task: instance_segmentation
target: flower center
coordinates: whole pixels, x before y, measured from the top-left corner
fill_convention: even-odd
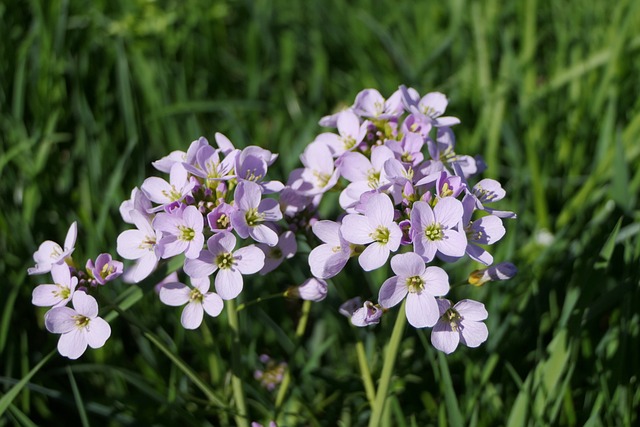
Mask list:
[[[155,237],[145,236],[145,237],[140,244],[139,247],[141,249],[153,250],[153,248],[156,244],[156,239]]]
[[[171,201],[177,201],[181,199],[182,198],[182,194],[178,191],[174,185],[171,185],[171,190],[169,191],[163,190],[161,193]]]
[[[110,275],[116,270],[115,266],[109,264],[105,264],[100,271],[100,276],[104,279]]]
[[[56,283],[58,290],[54,291],[53,292],[54,296],[58,297],[62,299],[68,299],[70,295],[71,292],[69,287]]]
[[[443,320],[449,322],[450,326],[454,332],[458,332],[459,323],[462,319],[462,317],[455,309],[451,308],[449,308],[444,314],[442,317]]]
[[[356,142],[355,138],[354,138],[350,136],[346,136],[348,137],[343,137],[341,138],[343,143],[344,148],[348,151],[349,150],[355,146]]]
[[[374,232],[370,234],[370,237],[376,242],[383,244],[387,244],[389,241],[390,236],[390,232],[388,228],[383,226],[379,226]]]
[[[257,173],[257,170],[253,169],[255,170],[247,170],[245,175],[245,179],[249,181],[256,182],[260,181],[262,179],[262,175]]]
[[[442,240],[444,236],[442,225],[438,223],[434,223],[429,225],[428,225],[425,229],[424,233],[426,238],[432,241],[435,241]]]
[[[497,199],[497,196],[493,191],[485,189],[481,187],[476,185],[476,188],[473,189],[473,194],[482,202],[491,202],[495,199]]]
[[[198,289],[195,288],[190,291],[189,299],[193,302],[197,302],[202,303],[204,296]]]
[[[52,249],[52,251],[49,258],[56,259],[60,256],[62,252],[62,248],[58,245],[55,245]]]
[[[419,276],[411,276],[406,279],[406,284],[409,291],[409,292],[413,293],[417,293],[421,292],[424,288],[424,280]]]
[[[234,258],[232,254],[227,252],[228,253],[222,253],[217,256],[215,262],[219,269],[231,269],[234,263]]]
[[[219,218],[216,221],[217,226],[221,229],[225,229],[229,227],[230,221],[230,220],[229,216],[225,214],[221,214]]]
[[[88,327],[91,319],[85,316],[81,315],[72,316],[75,322],[76,327],[79,329]]]
[[[325,187],[328,183],[331,177],[331,175],[322,173],[314,170],[313,174],[317,181],[317,185],[320,189],[321,188]]]
[[[282,257],[283,255],[283,253],[281,249],[277,247],[275,247],[271,249],[269,253],[269,258],[276,259],[278,259]]]
[[[401,161],[407,163],[412,163],[414,158],[412,154],[408,152],[403,152],[401,156]]]
[[[444,183],[440,192],[440,196],[442,197],[446,197],[454,195],[452,187],[450,187],[448,183]]]
[[[263,220],[263,215],[258,212],[257,208],[252,208],[245,212],[245,218],[248,226],[253,227]]]
[[[185,226],[177,226],[180,231],[179,239],[182,240],[186,241],[190,241],[194,239],[196,233],[193,229]]]
[[[367,176],[368,186],[373,189],[374,189],[378,188],[380,179],[380,172],[375,170],[376,169],[370,169]]]

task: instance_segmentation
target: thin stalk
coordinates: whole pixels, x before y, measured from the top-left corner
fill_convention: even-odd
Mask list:
[[[210,330],[207,325],[206,321],[203,320],[201,330],[202,330],[203,342],[208,353],[207,359],[209,367],[209,373],[212,383],[216,385],[220,383],[219,367],[219,363],[217,355],[214,350],[214,344],[213,337]]]
[[[296,339],[296,348],[299,344],[300,338],[304,335],[310,312],[312,303],[311,301],[305,300],[302,307],[302,314],[296,329],[295,335]],[[275,404],[276,414],[282,406],[290,384],[291,378],[289,367],[287,368],[282,382],[279,388]]]
[[[234,300],[226,300],[227,308],[228,322],[233,334],[231,351],[232,353],[232,374],[231,381],[235,403],[236,411],[235,419],[237,427],[248,427],[247,409],[243,387],[241,378],[239,377],[240,365],[240,337],[238,317],[235,302]]]
[[[380,379],[377,390],[370,420],[368,426],[371,427],[378,427],[381,420],[385,405],[385,403],[396,358],[406,323],[405,307],[406,303],[406,298],[400,307],[391,337],[385,353],[385,358]]]
[[[360,368],[361,373],[361,377],[365,390],[366,396],[370,406],[373,407],[375,399],[375,387],[372,380],[371,374],[368,363],[366,357],[364,346],[360,338],[356,343],[356,350],[358,359],[358,363]]]

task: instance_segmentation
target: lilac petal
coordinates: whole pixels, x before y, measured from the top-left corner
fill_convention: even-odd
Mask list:
[[[393,222],[394,212],[393,204],[390,199],[386,194],[380,193],[372,196],[368,201],[365,210],[365,214],[369,219],[372,226],[376,227],[379,225],[389,226],[389,224]]]
[[[346,110],[341,112],[337,120],[337,127],[339,132],[342,137],[349,136],[357,138],[359,131],[360,126],[360,122],[358,118],[355,113],[351,110]]]
[[[214,256],[223,253],[230,253],[234,250],[237,243],[237,240],[233,233],[226,231],[217,234],[208,239],[207,244],[208,249]]]
[[[425,291],[434,296],[443,296],[447,294],[450,288],[449,283],[448,276],[446,272],[441,268],[436,266],[428,266],[423,276],[425,283]]]
[[[334,161],[331,152],[326,144],[317,142],[313,142],[308,145],[304,152],[301,156],[301,160],[305,167],[324,174],[331,175],[334,170]]]
[[[466,248],[466,252],[469,256],[472,259],[485,265],[491,265],[493,262],[493,256],[489,252],[482,248],[478,246],[472,244],[468,244]]]
[[[465,233],[453,230],[443,230],[444,235],[442,239],[434,242],[439,252],[443,253],[445,255],[453,257],[462,257],[465,253],[467,245],[467,239]]]
[[[444,112],[448,104],[448,101],[445,95],[439,92],[432,92],[427,94],[420,100],[419,105],[423,111],[428,110],[425,114],[433,118],[441,116]]]
[[[267,198],[261,201],[258,207],[258,212],[263,215],[266,221],[277,221],[282,219],[282,213],[280,209],[278,201],[274,199]]]
[[[228,269],[222,269],[217,274],[215,280],[215,286],[216,292],[223,300],[229,300],[237,297],[243,289],[243,279],[240,272]]]
[[[395,274],[407,277],[416,276],[421,276],[424,274],[426,266],[424,261],[418,254],[411,252],[403,254],[395,255],[391,260],[391,268]]]
[[[244,275],[253,274],[261,270],[264,265],[265,259],[264,252],[254,245],[250,245],[237,250],[233,255],[235,259],[237,269]]]
[[[261,185],[263,190],[264,194],[271,194],[278,193],[284,189],[285,185],[281,182],[276,180],[271,180],[273,181],[263,181]]]
[[[136,259],[140,258],[148,253],[148,248],[142,247],[142,243],[147,237],[144,231],[137,230],[125,230],[117,237],[117,253],[125,259]]]
[[[62,248],[66,251],[69,250],[75,246],[75,244],[77,236],[77,222],[73,222],[70,227],[65,238],[64,244],[64,248]]]
[[[181,306],[187,303],[190,299],[190,289],[185,285],[176,281],[175,283],[170,283],[164,284],[160,290],[159,297],[162,303],[171,306]]]
[[[441,116],[443,117],[438,117],[437,121],[435,125],[435,126],[440,127],[448,127],[456,125],[461,123],[460,119],[456,117],[450,116]]]
[[[187,275],[193,278],[207,277],[214,273],[218,268],[215,262],[215,256],[207,250],[202,250],[198,258],[194,259],[186,259],[184,265],[184,270]]]
[[[246,181],[241,181],[236,188],[234,195],[234,199],[238,208],[242,211],[246,211],[253,208],[257,208],[260,202],[262,195],[261,187],[257,183]]]
[[[501,200],[506,196],[506,192],[498,181],[491,179],[487,178],[480,181],[473,187],[472,191],[475,196],[479,199],[481,203],[489,203]]]
[[[417,328],[431,327],[431,326],[435,325],[439,318],[439,311],[436,299],[424,291],[419,293],[408,293],[407,297],[406,312],[407,319],[411,325]]]
[[[440,199],[439,199],[433,210],[438,223],[439,223],[445,228],[451,228],[456,226],[461,221],[463,213],[463,207],[460,201],[452,197],[445,197]]]
[[[278,234],[268,226],[264,224],[260,224],[249,228],[249,234],[255,241],[260,243],[264,243],[270,246],[275,246],[278,242]]]
[[[372,164],[363,154],[354,152],[347,152],[342,157],[342,162],[340,166],[340,172],[342,176],[350,182],[367,181],[367,175],[369,170],[372,169]]]
[[[203,295],[207,293],[209,291],[210,285],[210,278],[208,277],[203,277],[199,278],[191,278],[191,284],[192,284],[194,288],[198,289]]]
[[[134,267],[133,278],[134,282],[140,282],[151,274],[155,269],[158,263],[158,258],[154,252],[147,252],[145,255],[138,259]]]
[[[91,319],[95,318],[98,314],[98,305],[96,299],[82,291],[78,291],[73,294],[72,301],[74,308],[78,314],[85,316]]]
[[[393,276],[384,282],[379,291],[379,296],[378,301],[381,306],[385,308],[390,308],[396,305],[405,298],[408,292],[406,284],[402,283],[398,280],[398,276]]]
[[[383,266],[386,262],[389,256],[390,251],[386,244],[384,245],[377,242],[374,242],[367,246],[358,259],[360,266],[366,271],[371,271]]]
[[[202,233],[198,233],[187,245],[188,245],[184,253],[186,258],[191,259],[197,259],[203,247],[204,243],[204,236]],[[164,255],[163,258],[167,258]]]
[[[344,217],[340,229],[344,239],[351,243],[358,244],[366,244],[373,241],[371,234],[373,230],[368,219],[365,216],[356,214],[349,214]]]
[[[466,299],[462,300],[455,304],[454,308],[465,320],[476,321],[482,321],[488,318],[488,313],[483,303],[472,300]]]
[[[293,257],[297,252],[297,243],[295,234],[291,231],[288,231],[280,235],[278,245],[282,252],[283,257],[286,259]]]
[[[250,228],[247,223],[244,211],[235,211],[230,214],[230,218],[231,224],[233,228],[237,233],[240,237],[244,239],[248,237],[249,235]]]
[[[86,331],[76,328],[71,331],[62,335],[59,340],[57,347],[60,354],[71,359],[78,359],[85,351],[87,347]]]
[[[169,194],[173,191],[171,186],[168,182],[161,178],[157,177],[148,177],[143,183],[140,188],[152,202],[159,204],[164,204],[172,200],[166,195]]]
[[[59,286],[51,284],[44,284],[38,286],[33,290],[32,295],[32,304],[36,306],[45,307],[50,307],[55,306],[59,304],[68,300],[63,299],[57,294],[61,289]]]
[[[202,213],[194,206],[189,206],[183,211],[182,218],[187,227],[191,228],[197,232],[202,232],[204,225],[204,221]]]
[[[313,232],[322,242],[330,244],[334,246],[340,246],[339,232],[341,224],[333,221],[327,220],[322,220],[314,223],[312,227]]]
[[[234,145],[231,142],[226,136],[219,132],[216,132],[214,136],[216,142],[222,153],[226,156],[235,149]]]
[[[349,258],[349,253],[345,254],[342,250],[335,251],[334,246],[327,244],[323,244],[313,249],[309,255],[308,260],[312,275],[318,278],[327,279],[335,276],[344,268]]]
[[[376,171],[380,171],[383,170],[385,162],[391,159],[395,159],[394,153],[387,147],[383,145],[372,148],[371,157],[371,164]]]
[[[500,218],[494,215],[490,215],[481,218],[473,222],[472,229],[475,232],[481,232],[479,238],[475,240],[480,244],[492,244],[498,241],[505,235],[506,231]]]
[[[430,262],[433,260],[438,249],[435,242],[429,240],[425,238],[421,229],[418,233],[414,228],[414,235],[413,240],[414,252],[423,258],[426,263]]]
[[[189,243],[183,240],[179,240],[176,235],[167,235],[163,237],[159,243],[162,244],[164,249],[162,254],[162,258],[165,259],[173,257],[177,255],[185,252],[188,247]]]
[[[461,326],[462,343],[467,346],[473,348],[477,347],[487,340],[488,336],[488,329],[484,323],[464,319],[460,322]]]
[[[102,347],[110,336],[111,334],[111,330],[110,325],[103,319],[98,317],[91,320],[89,325],[86,331],[86,340],[89,346],[94,349]]]
[[[187,304],[182,312],[181,319],[181,323],[185,329],[191,330],[196,329],[201,325],[203,318],[204,311],[202,303],[198,302],[191,302]]]
[[[421,201],[416,201],[413,205],[411,213],[411,218],[412,228],[422,234],[426,226],[435,223],[435,218],[434,213],[431,207],[425,202]]]
[[[153,161],[152,164],[157,170],[165,173],[169,173],[172,166],[177,162],[183,162],[186,157],[185,151],[175,150],[168,155],[156,161]]]
[[[443,321],[438,321],[432,330],[431,341],[435,348],[447,354],[454,352],[458,345],[460,340],[460,334],[453,331],[448,323]]]
[[[213,317],[217,317],[221,312],[223,308],[223,301],[218,294],[211,292],[213,293],[207,293],[204,297],[202,305],[205,311],[209,316]]]
[[[56,307],[58,308],[53,308],[46,313],[44,319],[46,328],[49,332],[54,333],[63,334],[73,330],[76,326],[74,316],[78,315],[76,311],[68,307]]]

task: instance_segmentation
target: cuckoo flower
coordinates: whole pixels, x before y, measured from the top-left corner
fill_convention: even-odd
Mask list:
[[[468,282],[474,286],[481,286],[490,281],[500,281],[509,280],[517,274],[517,267],[513,264],[509,262],[503,262],[484,269],[476,270],[469,275]]]
[[[326,279],[333,277],[339,273],[345,266],[351,255],[351,248],[349,242],[345,240],[340,231],[341,224],[332,221],[322,220],[313,224],[312,228],[313,232],[323,243],[312,250],[309,255],[308,259],[311,271],[314,276],[319,278]]]
[[[427,267],[421,257],[414,253],[407,253],[394,256],[391,260],[391,268],[396,275],[386,280],[379,291],[379,302],[382,307],[387,308],[395,306],[406,297],[406,317],[410,324],[416,328],[431,327],[436,323],[440,315],[435,297],[445,295],[449,290],[448,276],[442,268],[433,266]]]
[[[372,149],[370,160],[362,154],[354,152],[344,154],[340,161],[339,168],[343,177],[351,182],[340,195],[339,202],[344,209],[350,208],[359,201],[361,195],[367,191],[379,189],[389,185],[389,180],[384,169],[385,162],[391,159],[396,159],[393,153],[387,146],[377,146]]]
[[[194,206],[188,206],[183,209],[176,209],[170,213],[161,212],[156,215],[153,221],[154,228],[162,233],[162,238],[159,243],[163,248],[162,258],[169,258],[184,253],[186,257],[191,259],[197,258],[204,244],[204,237],[203,233],[204,223],[202,215],[198,209]]]
[[[441,116],[445,111],[448,104],[448,100],[444,94],[437,92],[431,92],[420,98],[418,92],[411,88],[406,88],[404,85],[399,87],[403,97],[403,102],[409,111],[414,114],[420,114],[430,119],[435,127],[448,126],[452,126],[461,122],[457,117]]]
[[[463,208],[460,201],[451,197],[446,197],[439,200],[433,209],[425,202],[419,201],[414,203],[411,212],[411,225],[413,236],[414,251],[423,258],[426,263],[432,261],[437,253],[452,257],[460,257],[464,255],[467,244],[467,240],[464,233],[456,229],[462,218]]]
[[[354,112],[361,117],[382,120],[386,120],[398,117],[403,112],[402,95],[399,90],[393,93],[388,100],[384,99],[378,90],[374,89],[366,89],[357,94],[353,107]]]
[[[278,234],[263,222],[276,221],[282,219],[282,215],[277,201],[273,199],[261,199],[262,193],[260,186],[253,182],[245,181],[241,181],[236,188],[234,196],[235,198],[235,206],[239,209],[231,214],[231,224],[240,237],[244,239],[250,236],[257,242],[261,243],[265,243],[270,246],[275,246],[278,241]]]
[[[368,245],[359,257],[359,263],[366,272],[379,268],[387,261],[390,252],[394,252],[398,249],[402,235],[400,228],[394,221],[394,210],[392,202],[386,194],[379,193],[370,197],[366,205],[364,215],[356,214],[350,214],[344,217],[340,230],[346,241],[355,244]]]
[[[483,179],[474,186],[471,192],[477,201],[476,204],[477,209],[483,210],[501,218],[516,218],[516,214],[512,212],[495,210],[486,206],[486,204],[501,200],[505,197],[506,192],[498,181],[491,179]]]
[[[312,195],[321,194],[327,191],[337,183],[339,176],[339,171],[334,166],[334,159],[327,145],[319,142],[314,142],[307,146],[300,158],[305,168],[300,171],[300,179],[293,184],[293,188],[304,195]]]
[[[466,299],[460,301],[451,308],[451,302],[445,299],[438,301],[440,316],[432,331],[431,340],[435,348],[448,354],[452,353],[457,347],[460,342],[469,347],[477,347],[485,341],[488,337],[488,330],[486,326],[482,321],[488,318],[488,314],[483,304],[475,301]]]
[[[191,282],[194,288],[190,288],[180,282],[166,283],[160,288],[159,295],[161,301],[165,304],[171,306],[181,306],[186,304],[181,316],[181,323],[185,329],[196,329],[201,325],[205,311],[210,317],[217,317],[221,312],[223,308],[223,301],[215,292],[208,292],[210,287],[210,281],[209,277],[203,277],[201,278],[192,278]]]
[[[71,359],[77,359],[85,352],[87,345],[94,349],[102,347],[111,334],[111,328],[106,321],[98,316],[98,307],[96,299],[79,290],[72,295],[73,308],[66,307],[54,307],[45,314],[45,327],[51,333],[62,334],[57,347],[60,354]]]
[[[170,174],[170,181],[168,182],[161,178],[157,177],[148,177],[142,184],[141,188],[152,202],[159,204],[160,206],[153,209],[153,211],[157,211],[162,210],[165,206],[182,200],[190,193],[194,186],[194,182],[190,181],[188,175],[187,171],[181,163],[176,163],[171,167]]]
[[[57,307],[66,305],[72,297],[79,280],[71,275],[69,267],[65,263],[52,265],[51,272],[54,284],[43,284],[38,286],[33,290],[32,297],[32,304],[43,307]]]
[[[124,274],[134,282],[138,282],[144,279],[155,269],[162,254],[162,247],[159,243],[162,236],[161,232],[153,228],[149,219],[141,213],[137,211],[131,211],[131,217],[138,230],[127,230],[121,233],[117,239],[117,252],[123,258],[137,261],[129,275]]]
[[[87,260],[86,267],[85,265],[86,270],[91,277],[91,283],[94,285],[98,284],[103,285],[107,282],[113,280],[118,277],[123,273],[123,263],[119,261],[113,260],[111,255],[107,253],[101,253],[96,259],[95,264],[91,259]]]
[[[290,288],[287,292],[286,296],[297,297],[301,299],[316,302],[322,301],[326,298],[328,290],[328,286],[327,282],[321,279],[313,278],[309,278],[299,286]]]
[[[42,243],[39,247],[37,251],[33,254],[33,258],[36,264],[35,266],[27,270],[29,275],[34,275],[47,273],[51,271],[53,265],[57,264],[64,263],[65,259],[71,255],[75,248],[74,248],[77,236],[77,223],[73,222],[66,235],[63,248],[58,243],[48,240]]]
[[[207,250],[202,250],[198,259],[185,259],[184,271],[192,278],[208,277],[217,270],[218,272],[215,278],[215,289],[222,299],[228,300],[237,297],[243,288],[243,280],[242,275],[253,274],[259,271],[264,265],[265,254],[254,245],[247,246],[234,251],[236,244],[236,237],[231,233],[226,231],[216,234],[207,240]]]
[[[378,305],[376,305],[369,301],[365,301],[363,305],[355,310],[351,316],[351,322],[354,326],[363,327],[371,325],[378,324],[383,314],[382,308]]]
[[[205,145],[200,147],[196,155],[196,161],[194,166],[183,162],[183,166],[186,170],[194,175],[204,179],[207,185],[215,188],[217,181],[223,180],[231,178],[230,173],[234,166],[234,156],[228,156],[221,160],[218,152],[220,151],[209,145]]]
[[[315,140],[328,145],[331,150],[334,157],[339,157],[346,152],[353,151],[363,140],[367,132],[368,122],[360,123],[357,115],[351,110],[346,110],[339,113],[337,117],[337,127],[339,135],[331,133],[322,133]]]
[[[231,214],[237,210],[234,206],[228,204],[223,202],[214,208],[207,216],[207,222],[212,232],[216,233],[222,231],[230,231],[233,229],[231,225]]]
[[[119,210],[122,218],[125,223],[132,224],[134,223],[130,213],[134,209],[148,217],[148,212],[152,210],[152,204],[144,192],[139,189],[136,186],[131,193],[131,198],[121,203]]]

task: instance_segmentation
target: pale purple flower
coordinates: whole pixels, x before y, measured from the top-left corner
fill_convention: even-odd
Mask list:
[[[208,140],[201,136],[199,139],[192,141],[187,152],[177,150],[172,152],[167,156],[164,157],[159,160],[151,163],[155,168],[161,172],[170,173],[172,167],[176,164],[186,163],[190,165],[194,165],[196,161],[196,155],[200,148],[204,146],[209,146]]]
[[[437,127],[446,126],[450,126],[461,123],[459,119],[455,117],[446,117],[442,116],[446,109],[448,101],[445,95],[439,92],[431,92],[420,98],[418,93],[413,88],[406,88],[403,84],[400,88],[403,96],[403,102],[409,111],[414,114],[420,114],[432,120],[432,124]]]
[[[353,325],[359,327],[363,327],[371,325],[378,324],[383,314],[383,311],[380,305],[374,304],[370,301],[365,301],[362,307],[359,308],[354,311],[350,319]]]
[[[186,304],[181,316],[181,323],[185,329],[196,329],[201,325],[205,311],[210,317],[217,317],[221,312],[223,308],[223,301],[215,292],[208,292],[210,287],[210,281],[209,277],[204,277],[200,278],[191,278],[192,289],[179,282],[166,283],[160,288],[159,295],[161,301],[165,304],[171,306],[181,306]]]
[[[137,260],[136,264],[132,268],[128,275],[125,271],[125,276],[135,282],[139,282],[148,276],[155,269],[162,254],[162,247],[159,243],[162,236],[161,232],[154,229],[149,219],[138,211],[131,211],[132,219],[137,228],[136,230],[127,230],[121,233],[117,239],[117,251],[120,256],[126,259]]]
[[[204,241],[204,233],[203,235],[204,221],[202,215],[198,209],[194,206],[188,206],[183,209],[177,209],[170,213],[158,213],[153,220],[153,225],[154,229],[162,232],[162,238],[159,243],[163,248],[162,258],[169,258],[184,253],[186,257],[191,259],[197,258],[203,247]]]
[[[450,175],[447,171],[442,171],[438,177],[436,181],[436,189],[435,193],[439,198],[450,197],[456,198],[466,187],[466,185],[460,176]]]
[[[159,282],[154,286],[154,290],[158,295],[159,293],[161,288],[165,285],[171,283],[179,282],[179,279],[177,271],[174,271]]]
[[[157,177],[148,177],[142,184],[141,189],[151,201],[160,205],[159,207],[152,209],[155,211],[162,210],[167,205],[183,200],[189,194],[196,184],[189,179],[187,171],[181,163],[176,163],[171,167],[170,174],[170,181],[168,182],[161,178]]]
[[[78,283],[77,277],[71,277],[70,268],[64,263],[61,264],[54,264],[51,268],[51,273],[54,283],[52,284],[43,284],[36,287],[32,293],[32,304],[36,306],[45,307],[57,307],[66,305],[72,296]]]
[[[305,167],[300,173],[300,179],[293,183],[292,188],[304,195],[312,196],[326,192],[336,184],[339,178],[339,170],[335,168],[333,156],[327,145],[319,142],[314,142],[307,146],[300,158]]]
[[[256,242],[268,244],[270,246],[275,246],[278,241],[278,236],[276,232],[265,224],[264,222],[281,220],[282,216],[278,203],[275,199],[261,199],[262,193],[260,186],[254,182],[246,181],[241,181],[236,188],[234,195],[237,211],[231,214],[231,222],[234,229],[242,239],[251,236]]]
[[[247,181],[259,184],[265,194],[275,193],[280,191],[285,187],[280,181],[265,181],[268,167],[276,160],[278,154],[273,154],[268,150],[255,146],[249,146],[242,150],[235,158],[235,171],[238,181]]]
[[[113,260],[111,255],[107,253],[101,253],[96,259],[95,264],[91,259],[87,260],[85,268],[95,283],[102,285],[109,281],[113,280],[118,277],[123,273],[123,263],[117,260]]]
[[[315,140],[328,145],[331,150],[334,157],[338,157],[347,152],[354,150],[363,140],[367,132],[368,122],[360,123],[357,115],[351,110],[346,110],[339,113],[336,123],[339,135],[332,133],[321,133]]]
[[[266,354],[262,354],[259,358],[260,362],[265,365],[264,369],[259,369],[254,372],[254,378],[260,381],[261,385],[271,392],[282,382],[287,366],[285,362],[278,362],[274,360]],[[275,422],[272,421],[269,426],[275,426]],[[252,427],[255,425],[261,426],[259,423],[252,423]]]
[[[33,275],[42,274],[50,272],[53,265],[57,264],[64,263],[65,259],[71,255],[75,248],[75,244],[77,236],[77,223],[73,222],[67,232],[63,248],[58,243],[48,240],[42,243],[39,247],[37,251],[33,254],[33,258],[36,264],[35,266],[27,270],[29,275]]]
[[[345,240],[340,231],[341,224],[332,221],[322,220],[313,224],[312,229],[314,233],[323,243],[312,250],[309,255],[308,260],[312,274],[316,277],[326,279],[333,277],[339,273],[344,267],[350,258],[352,251],[349,242]]]
[[[289,186],[287,186],[279,193],[279,202],[280,208],[284,215],[288,217],[293,217],[302,212],[309,206],[317,206],[322,195],[320,194],[314,197],[301,194]],[[296,182],[298,178],[294,177],[291,179],[292,185]],[[297,172],[302,172],[302,169],[298,169]]]
[[[237,209],[233,206],[223,202],[214,208],[207,216],[207,222],[212,232],[216,233],[222,231],[229,231],[233,230],[231,223],[231,216]]]
[[[294,256],[297,251],[297,244],[295,234],[291,231],[286,231],[280,235],[277,245],[271,247],[265,244],[256,244],[257,247],[264,252],[265,256],[264,267],[258,272],[262,275],[266,274],[276,269],[285,259],[289,259]]]
[[[402,114],[403,110],[402,99],[402,93],[398,90],[391,95],[388,100],[384,99],[378,90],[374,89],[366,89],[357,94],[353,107],[353,111],[361,117],[382,120],[386,120],[397,117]]]
[[[506,192],[498,181],[486,178],[480,181],[473,187],[471,192],[477,199],[476,205],[477,209],[483,210],[501,218],[516,218],[516,214],[512,212],[495,210],[486,206],[487,203],[492,203],[501,200],[505,197]]]
[[[195,164],[191,165],[183,162],[183,166],[186,170],[194,175],[204,179],[207,186],[215,188],[218,181],[232,179],[230,173],[234,166],[234,156],[228,156],[221,160],[218,152],[220,151],[209,145],[205,145],[200,147],[196,155]]]
[[[421,163],[424,159],[424,155],[421,150],[424,144],[423,136],[415,133],[405,133],[401,141],[391,140],[386,141],[385,145],[393,151],[397,159],[404,163],[415,166]]]
[[[95,349],[103,346],[111,333],[111,329],[108,323],[98,316],[98,305],[95,299],[81,291],[73,293],[72,302],[74,308],[64,307],[54,307],[45,314],[45,327],[50,333],[62,334],[57,347],[60,354],[71,359],[77,359],[83,354],[88,346]]]
[[[302,299],[317,302],[324,300],[326,298],[328,291],[328,286],[327,282],[321,279],[313,278],[309,278],[299,286],[292,288],[288,291],[288,295],[298,297]]]
[[[440,316],[435,296],[444,296],[449,290],[449,285],[447,273],[439,267],[432,266],[428,267],[420,256],[414,253],[406,253],[393,256],[391,260],[391,268],[396,275],[386,280],[379,291],[379,302],[382,307],[389,308],[396,305],[406,297],[406,317],[410,324],[417,328],[431,327],[435,324]]]
[[[464,255],[467,244],[465,233],[456,229],[462,219],[463,209],[460,201],[451,197],[446,197],[439,200],[433,210],[428,203],[420,201],[414,203],[411,213],[411,225],[413,236],[414,251],[427,262],[432,261],[437,253],[452,257],[460,257]]]
[[[225,156],[230,156],[228,155],[236,150],[232,142],[223,134],[217,131],[214,136],[216,142],[220,150]]]
[[[398,249],[402,235],[400,228],[394,221],[394,207],[389,197],[382,193],[371,196],[366,206],[364,215],[350,214],[344,217],[340,230],[345,239],[349,242],[355,244],[368,245],[359,257],[359,262],[364,271],[370,271],[381,267],[388,259],[390,252],[394,252]]]
[[[259,271],[264,265],[264,253],[254,245],[247,246],[234,251],[236,244],[236,238],[231,232],[220,232],[207,240],[207,249],[202,251],[197,259],[185,259],[184,271],[192,278],[200,278],[209,276],[218,270],[215,280],[215,289],[222,299],[228,300],[237,297],[243,289],[243,280],[242,275],[253,274]]]
[[[482,321],[488,318],[488,314],[483,304],[475,301],[466,299],[460,301],[451,308],[451,302],[445,299],[438,301],[440,313],[440,318],[432,330],[431,341],[435,348],[448,354],[452,353],[460,343],[473,348],[477,347],[488,339],[488,330],[486,326]]]
[[[513,264],[509,262],[503,262],[484,269],[476,270],[469,275],[468,282],[472,285],[477,286],[481,286],[487,282],[492,281],[500,281],[509,280],[517,274],[517,267]]]
[[[363,193],[373,190],[382,190],[391,185],[384,168],[385,162],[391,159],[395,159],[393,152],[385,146],[377,146],[372,149],[370,160],[362,154],[354,152],[345,153],[340,160],[339,167],[341,175],[351,183],[341,192],[339,200],[340,206],[348,211],[352,206],[358,202]]]

